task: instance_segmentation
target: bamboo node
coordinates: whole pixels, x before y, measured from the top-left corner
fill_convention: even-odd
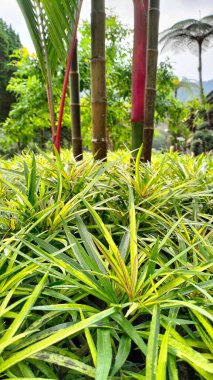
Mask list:
[[[92,99],[91,102],[93,104],[107,104],[106,98],[101,98],[103,99]]]
[[[154,48],[148,48],[147,51],[154,52],[158,53],[158,49]]]
[[[105,142],[107,141],[106,138],[96,139],[98,138],[92,138],[92,142],[94,143]]]
[[[104,56],[100,56],[96,57],[93,57],[91,60],[91,62],[106,62],[106,58],[105,60]]]
[[[99,13],[97,14],[101,14],[105,15],[106,14],[105,11],[101,10],[94,10],[91,12],[91,16],[92,15]]]

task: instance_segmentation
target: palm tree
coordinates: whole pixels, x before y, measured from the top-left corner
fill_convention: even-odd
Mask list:
[[[192,97],[193,95],[193,91],[197,91],[195,92],[197,93],[199,89],[198,83],[197,85],[196,81],[185,78],[184,78],[181,80],[180,80],[177,78],[176,77],[173,81],[174,86],[175,98],[178,98],[178,90],[181,89],[185,91],[183,92],[187,92],[188,95]]]
[[[20,8],[23,14],[35,48],[43,75],[46,82],[48,103],[49,107],[52,133],[53,140],[58,151],[60,150],[60,136],[61,126],[65,96],[69,77],[69,72],[74,51],[78,20],[82,3],[83,0],[63,0],[59,2],[58,0],[33,0],[17,0]],[[65,66],[67,60],[67,68],[64,83],[57,132],[55,126],[54,98],[52,80],[53,76],[57,74],[57,66],[59,62],[64,62]],[[67,57],[69,50],[70,52],[68,60]]]
[[[202,76],[202,52],[209,48],[211,43],[213,39],[213,15],[212,15],[201,18],[200,20],[193,19],[189,19],[181,21],[175,24],[171,27],[162,32],[159,42],[163,45],[162,50],[166,48],[170,48],[176,51],[183,50],[187,48],[194,53],[198,54],[199,64],[198,68],[199,74],[200,97],[203,104],[205,103]]]
[[[55,67],[56,60],[54,58],[54,53],[53,55],[54,48],[48,32],[49,26],[49,22],[44,11],[42,3],[40,1],[26,0],[17,0],[19,6],[25,19],[26,23],[34,45],[40,65],[44,79],[45,79],[48,104],[50,117],[52,137],[54,143],[55,131],[55,123],[54,100],[52,84],[52,77]]]

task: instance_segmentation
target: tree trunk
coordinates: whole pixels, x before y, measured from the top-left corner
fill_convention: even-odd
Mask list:
[[[52,88],[52,82],[49,82],[49,77],[48,80],[46,83],[46,91],[48,103],[48,106],[50,118],[51,127],[52,141],[54,145],[55,139],[55,117],[54,104],[54,100]]]
[[[205,104],[204,91],[203,87],[202,72],[202,44],[200,43],[198,44],[199,50],[199,64],[198,68],[199,76],[200,95],[200,97],[202,104]]]
[[[92,55],[91,64],[91,87],[92,105],[91,103],[92,111],[92,125],[93,127],[92,136],[93,154],[96,159],[106,159],[107,153],[106,128],[106,110],[107,106],[106,97],[106,74],[105,51],[105,0],[92,0],[91,3],[91,57]]]
[[[159,18],[159,6],[160,0],[150,0],[149,14],[148,23],[147,63],[146,87],[145,98],[145,121],[143,137],[143,158],[144,162],[151,162],[151,157],[152,145],[154,130],[154,114],[155,110],[156,88],[157,59],[158,57],[158,40]]]
[[[132,153],[133,157],[137,156],[138,149],[139,149],[143,141],[144,113],[145,115],[145,92],[146,70],[146,61],[147,39],[147,30],[148,8],[148,0],[140,1],[142,0],[133,0],[134,6],[134,40],[133,55],[132,78],[132,112],[131,116],[132,126]]]
[[[78,43],[76,38],[75,48],[74,50],[70,73],[70,94],[71,104],[70,104],[72,124],[72,139],[73,155],[77,162],[83,159],[82,141],[81,134],[81,129],[80,106],[80,91],[79,82],[78,59],[78,49],[77,47]]]

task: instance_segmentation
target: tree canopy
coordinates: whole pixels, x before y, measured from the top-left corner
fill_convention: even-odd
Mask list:
[[[14,50],[21,47],[21,43],[19,37],[12,28],[12,27],[7,25],[1,18],[0,21],[0,122],[5,120],[9,112],[11,104],[14,100],[13,95],[6,90],[7,86],[12,75],[15,69],[9,65],[10,60],[10,56]]]
[[[198,72],[199,70],[200,93],[201,100],[202,100],[204,104],[204,94],[202,76],[202,52],[211,47],[213,39],[213,15],[209,15],[199,20],[193,19],[189,19],[181,21],[175,24],[171,27],[163,31],[160,36],[160,41],[159,41],[162,45],[162,49],[171,49],[177,52],[181,50],[189,49],[193,53],[198,54],[199,61]]]

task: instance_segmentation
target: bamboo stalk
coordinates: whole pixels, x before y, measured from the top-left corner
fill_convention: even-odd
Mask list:
[[[48,103],[49,114],[50,116],[51,129],[52,141],[54,145],[55,135],[55,119],[54,104],[53,97],[52,86],[48,85],[51,83],[48,81],[46,83],[46,91]]]
[[[132,77],[132,111],[131,115],[132,129],[132,153],[133,157],[137,156],[138,149],[139,149],[143,141],[144,113],[145,115],[145,91],[146,69],[146,61],[147,39],[147,29],[148,7],[148,0],[133,0],[134,6],[134,39],[133,54]]]
[[[146,89],[145,94],[145,122],[143,134],[143,158],[144,162],[151,162],[151,155],[153,138],[154,130],[154,114],[155,110],[156,88],[157,60],[158,58],[158,41],[159,19],[159,6],[160,0],[150,0],[149,12],[148,23],[147,63]]]
[[[92,124],[93,128],[92,133],[92,138],[93,154],[95,159],[106,159],[107,153],[106,124],[107,101],[106,100],[106,73],[105,50],[105,0],[91,0],[91,53],[92,57],[91,62],[91,89],[92,101],[91,105],[92,111]]]
[[[74,50],[70,73],[70,97],[71,101],[70,105],[72,124],[72,139],[73,155],[77,162],[83,159],[82,139],[81,134],[81,128],[80,105],[80,90],[79,81],[78,58],[78,44],[76,38],[76,42]]]
[[[72,38],[71,43],[69,55],[64,79],[62,93],[60,106],[58,123],[55,141],[55,146],[58,152],[60,153],[60,145],[61,133],[63,114],[64,110],[65,100],[68,82],[69,80],[69,74],[74,52],[76,38],[78,25],[82,6],[83,0],[81,0],[80,3],[77,16]]]

